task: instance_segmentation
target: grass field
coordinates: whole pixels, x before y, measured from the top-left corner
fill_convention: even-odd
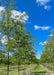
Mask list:
[[[47,63],[42,65],[44,65],[44,66],[53,71],[54,71],[54,64],[52,63]]]
[[[12,75],[17,75],[18,74],[18,70],[17,67],[18,69],[17,65],[15,66],[10,66],[9,69],[10,69],[9,74]],[[4,66],[0,67],[0,75],[6,75],[7,73],[7,66],[2,67]],[[35,66],[34,64],[30,65],[26,65],[25,67],[25,71],[30,69],[31,68]],[[20,68],[20,73],[21,75],[24,71],[24,65],[21,65]]]
[[[23,74],[25,69],[25,72],[29,70],[34,67],[36,68],[33,70],[31,70],[31,75],[50,75],[46,72],[47,71],[43,69],[40,64],[36,65],[37,64],[32,64],[28,65],[25,65],[25,68],[24,65],[21,65],[20,68],[20,74]],[[13,66],[10,65],[9,70],[10,68],[9,73],[9,75],[18,75],[18,66],[17,65]],[[1,66],[0,69],[0,75],[7,75],[7,66]],[[44,66],[52,70],[54,70],[54,68],[52,64],[43,64]]]
[[[32,70],[31,75],[45,75],[45,73],[48,73],[39,65],[37,65],[33,71]]]

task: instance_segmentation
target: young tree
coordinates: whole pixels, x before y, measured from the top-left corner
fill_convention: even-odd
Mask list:
[[[11,50],[13,53],[12,47],[11,49],[12,43],[11,45],[12,40],[11,42],[12,38],[11,40],[12,36],[13,28],[11,20],[11,10],[13,9],[12,5],[14,5],[13,1],[9,2],[7,1],[5,1],[3,2],[9,5],[5,8],[7,9],[3,8],[6,6],[1,7],[4,9],[1,11],[1,16],[2,14],[0,21],[0,32],[2,32],[4,41],[1,42],[5,44],[3,45],[7,48],[6,49],[8,56],[8,62],[7,71],[7,75],[9,75],[9,54]]]

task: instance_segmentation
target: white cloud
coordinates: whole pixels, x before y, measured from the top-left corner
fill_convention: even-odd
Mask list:
[[[11,18],[15,19],[14,20],[14,21],[18,21],[23,22],[25,23],[28,19],[29,18],[27,14],[25,13],[27,12],[21,12],[16,10],[12,10],[11,13]],[[1,12],[1,11],[5,11],[5,7],[1,6],[0,7],[0,19],[2,19]]]
[[[36,0],[36,2],[42,5],[48,4],[47,3],[51,0]]]
[[[15,19],[15,21],[26,22],[28,19],[29,18],[27,14],[26,16],[26,12],[21,13],[20,11],[12,10],[11,13],[11,18]]]
[[[34,25],[35,30],[36,29],[40,29],[40,27],[36,25]]]
[[[0,11],[4,11],[5,9],[5,7],[1,6],[0,7]]]
[[[47,44],[47,41],[44,41],[43,44]]]
[[[39,45],[43,45],[42,41],[41,43],[40,41]]]
[[[53,34],[50,34],[50,36],[53,36]]]
[[[0,21],[2,18],[2,12],[5,12],[5,7],[1,6],[0,7]]]
[[[48,10],[52,7],[50,6],[45,5],[44,7],[45,11],[46,9]]]
[[[36,25],[34,25],[34,27],[37,31],[37,29],[47,30],[51,27],[47,26],[44,26],[44,27]]]
[[[2,45],[3,44],[7,44],[8,43],[8,39],[6,35],[4,35],[1,40]]]
[[[44,6],[45,11],[46,9],[50,9],[51,7],[52,6],[46,4],[50,2],[50,0],[36,0],[36,3],[38,3],[38,5]]]
[[[47,44],[47,41],[43,41],[45,42],[40,42],[39,45],[43,45]]]
[[[7,35],[4,35],[1,39],[1,43],[3,44],[7,44],[8,43],[8,39]],[[13,40],[13,38],[11,37],[8,38],[11,40]]]

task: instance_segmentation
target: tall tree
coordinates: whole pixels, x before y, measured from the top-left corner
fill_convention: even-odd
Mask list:
[[[6,48],[6,49],[8,56],[8,62],[7,71],[7,75],[9,75],[9,54],[11,50],[11,41],[12,39],[11,40],[12,36],[11,38],[12,34],[13,29],[12,31],[13,28],[11,20],[10,16],[11,18],[11,10],[13,9],[13,5],[14,5],[13,1],[9,2],[4,0],[4,3],[9,5],[7,7],[6,5],[6,9],[3,10],[5,11],[1,11],[2,17],[1,15],[0,26],[0,33],[1,31],[3,35],[6,40],[4,43],[4,45]],[[2,7],[4,8],[5,6]],[[2,43],[3,43],[3,42],[2,41]]]

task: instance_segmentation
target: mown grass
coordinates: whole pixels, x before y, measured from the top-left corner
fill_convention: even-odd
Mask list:
[[[18,70],[17,66],[10,66],[9,74],[12,75],[18,75],[17,68]],[[7,67],[1,67],[0,70],[0,75],[6,75],[7,73]],[[29,69],[35,65],[30,66],[32,65],[26,65],[25,67],[25,71]],[[22,74],[24,71],[24,66],[20,66],[20,73]],[[2,70],[4,72],[1,72],[1,68]]]
[[[52,64],[44,64],[44,66],[53,71],[54,71],[54,65]]]
[[[31,65],[27,66],[28,67],[24,70],[26,71],[35,66],[36,65]],[[10,73],[10,75],[18,75],[18,72],[12,72],[14,73]],[[20,73],[21,74],[25,71],[23,70],[21,70]]]
[[[33,71],[32,70],[31,75],[45,75],[45,73],[48,73],[39,65],[37,65]]]

